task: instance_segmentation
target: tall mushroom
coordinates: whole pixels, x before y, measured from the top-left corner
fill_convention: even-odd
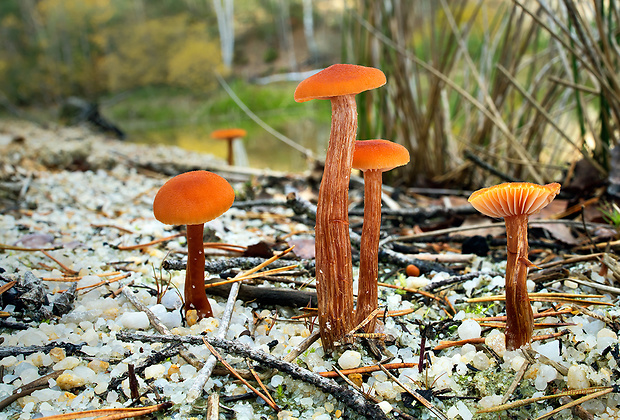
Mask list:
[[[355,141],[355,146],[352,167],[364,172],[364,218],[361,239],[358,295],[356,311],[357,322],[361,322],[373,311],[378,307],[378,252],[380,235],[381,213],[382,173],[408,163],[410,159],[408,150],[400,144],[385,140]],[[373,332],[375,323],[374,319],[367,327],[366,331]]]
[[[505,287],[506,299],[506,346],[508,350],[515,350],[531,342],[533,327],[533,314],[526,286],[527,275],[529,267],[527,229],[529,215],[537,213],[551,202],[559,192],[561,187],[559,183],[553,183],[542,186],[530,183],[504,183],[495,186],[484,188],[473,193],[468,200],[478,211],[490,217],[499,218],[504,218],[506,226],[507,248],[506,283]]]
[[[246,130],[241,129],[237,128],[232,128],[228,129],[222,129],[216,130],[211,133],[211,137],[214,139],[225,140],[227,141],[227,160],[228,164],[232,166],[234,164],[234,160],[233,143],[235,139],[239,139],[247,134]]]
[[[379,69],[347,64],[335,64],[301,81],[294,93],[295,102],[303,102],[314,99],[330,99],[332,109],[332,118],[330,138],[325,161],[325,167],[318,197],[315,234],[316,276],[319,327],[323,346],[328,351],[332,349],[335,341],[343,337],[351,329],[353,314],[353,302],[351,248],[348,221],[348,192],[354,145],[357,128],[357,109],[355,99],[357,93],[383,86],[386,82],[385,74]]]
[[[198,319],[213,317],[212,310],[205,292],[204,281],[205,258],[203,243],[203,233],[204,223],[216,218],[228,210],[231,206],[235,197],[233,189],[229,183],[219,175],[206,171],[193,171],[180,174],[167,181],[157,193],[153,203],[153,211],[156,219],[165,224],[178,225],[187,224],[187,237],[188,253],[184,291],[185,305],[185,311],[193,309],[197,311]]]

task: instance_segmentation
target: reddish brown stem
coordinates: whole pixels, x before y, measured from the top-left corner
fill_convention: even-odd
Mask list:
[[[528,224],[528,215],[505,217],[507,245],[506,286],[506,346],[508,350],[515,350],[531,342],[533,330],[533,312],[531,307],[526,284],[528,269],[527,261],[528,253],[527,222]]]
[[[348,191],[357,125],[357,113],[354,95],[346,95],[332,98],[332,120],[330,137],[318,199],[315,234],[316,268],[316,283],[320,332],[323,346],[328,351],[332,349],[334,341],[341,339],[352,327],[353,305],[351,249],[349,232],[348,213]]]
[[[235,138],[228,138],[227,141],[227,159],[228,165],[233,166],[234,162],[233,141],[234,143]]]
[[[356,314],[357,322],[361,322],[373,311],[378,307],[378,251],[380,235],[381,211],[382,171],[376,170],[369,170],[364,172],[364,220],[361,238],[359,280]],[[368,332],[374,332],[375,319],[364,329]]]
[[[205,257],[203,245],[203,232],[204,224],[197,224],[195,225],[187,225],[187,233],[188,255],[186,270],[186,277],[184,291],[186,312],[191,309],[195,309],[198,315],[198,319],[213,317],[212,309],[205,292],[204,281]]]

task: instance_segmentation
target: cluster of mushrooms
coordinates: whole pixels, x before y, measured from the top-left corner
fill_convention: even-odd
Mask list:
[[[382,86],[386,83],[386,77],[380,69],[346,64],[335,64],[300,82],[294,94],[295,101],[302,102],[314,99],[330,99],[332,108],[331,131],[319,193],[315,228],[316,282],[319,330],[324,351],[331,351],[337,343],[347,342],[347,335],[378,308],[378,256],[381,214],[382,173],[409,162],[409,153],[403,146],[386,140],[356,140],[357,122],[356,94]],[[506,344],[508,349],[516,349],[530,342],[533,329],[533,316],[526,287],[527,270],[531,264],[528,260],[527,223],[529,215],[537,212],[551,202],[561,187],[556,183],[543,186],[529,183],[507,183],[480,190],[472,194],[469,201],[478,210],[489,217],[506,219],[508,261],[506,269],[506,307],[507,317]],[[155,197],[153,208],[156,219],[166,224],[187,225],[188,258],[184,294],[186,316],[192,315],[197,319],[213,316],[204,285],[205,255],[202,241],[204,224],[227,211],[234,201],[234,190],[224,178],[206,171],[194,171],[177,175],[164,184]],[[357,306],[354,305],[353,276],[348,216],[348,190],[352,168],[364,171],[364,218],[361,243]],[[379,328],[376,320],[372,319],[364,327],[367,333]],[[239,137],[245,134],[240,132],[228,133],[216,133],[214,137]]]

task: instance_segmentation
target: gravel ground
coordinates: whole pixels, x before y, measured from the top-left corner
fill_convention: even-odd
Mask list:
[[[360,417],[343,399],[320,390],[314,385],[254,363],[281,412],[277,414],[258,398],[224,399],[247,394],[247,387],[218,371],[205,383],[203,397],[191,403],[187,396],[199,372],[166,343],[120,339],[123,333],[157,334],[146,316],[118,290],[126,284],[140,303],[151,309],[175,336],[214,336],[227,299],[210,296],[215,316],[188,327],[181,318],[181,301],[175,289],[183,289],[185,271],[165,271],[160,268],[164,258],[181,259],[186,239],[182,236],[139,249],[121,249],[177,234],[180,228],[163,225],[152,216],[152,198],[168,177],[144,168],[143,162],[211,168],[224,166],[218,159],[169,147],[144,146],[110,140],[81,128],[41,128],[21,121],[0,121],[0,242],[6,249],[0,250],[0,286],[16,279],[17,285],[3,294],[3,319],[0,370],[0,400],[4,400],[29,383],[56,371],[62,374],[46,378],[42,387],[2,408],[1,418],[30,419],[62,413],[131,406],[130,380],[123,376],[132,366],[147,366],[136,374],[141,396],[133,406],[146,406],[169,400],[173,407],[157,415],[162,418],[204,417],[207,395],[220,394],[220,418],[327,419]],[[502,263],[475,256],[465,271],[480,273],[448,290],[446,296],[457,311],[450,320],[443,306],[414,294],[382,288],[380,306],[391,311],[411,310],[405,315],[385,318],[385,332],[389,337],[382,355],[392,355],[391,363],[419,363],[422,326],[431,325],[426,343],[428,365],[421,373],[416,366],[392,371],[402,384],[423,394],[445,418],[537,418],[566,402],[553,398],[490,414],[476,414],[479,410],[497,406],[522,367],[529,366],[508,402],[594,387],[615,386],[618,380],[617,293],[604,293],[595,300],[612,304],[581,307],[559,302],[534,302],[534,311],[571,309],[562,315],[543,317],[540,322],[571,324],[535,330],[535,336],[569,330],[559,338],[534,342],[531,361],[521,351],[506,351],[501,328],[482,327],[473,318],[502,315],[503,302],[468,304],[469,297],[503,293]],[[296,308],[237,300],[227,338],[281,359],[312,333],[310,323],[290,318],[303,312]],[[246,246],[280,237],[308,239],[308,228],[289,208],[284,207],[232,209],[208,225],[219,242]],[[380,402],[383,411],[401,410],[417,418],[437,418],[383,372],[348,377]],[[314,373],[376,364],[377,360],[362,341],[325,355],[318,340],[296,359],[297,365]],[[620,398],[615,391],[581,403],[579,409],[561,411],[553,419],[590,418],[620,418]],[[568,265],[569,276],[617,285],[612,269],[600,276],[601,262]],[[414,289],[448,278],[449,274],[432,272],[418,277],[392,276],[391,283]],[[562,277],[538,288],[536,292],[601,293]],[[37,285],[49,304],[25,307],[16,290],[26,292]],[[430,351],[444,340],[474,339],[484,337],[484,342]],[[211,354],[203,343],[186,344],[186,349],[202,363]],[[239,369],[248,369],[244,357],[220,350],[228,362]],[[230,178],[240,196],[253,181],[245,175]],[[262,194],[282,199],[287,188],[264,188]],[[77,284],[76,299],[63,307],[59,296],[69,297]],[[172,287],[165,293],[157,293],[157,284],[168,280]],[[264,287],[291,287],[295,285],[264,283]],[[27,347],[48,345],[39,351],[25,352]],[[291,280],[308,281],[309,276],[298,274]],[[19,248],[49,248],[48,251],[27,251]]]

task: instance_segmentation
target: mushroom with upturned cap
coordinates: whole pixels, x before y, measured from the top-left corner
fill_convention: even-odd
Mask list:
[[[366,140],[355,142],[355,146],[352,165],[353,168],[363,171],[364,175],[364,218],[361,239],[358,296],[356,312],[357,321],[361,322],[378,307],[378,253],[380,236],[381,214],[382,173],[406,164],[410,161],[409,151],[403,146],[387,140]],[[368,324],[366,331],[374,332],[375,319]]]
[[[386,79],[384,74],[380,69],[347,64],[335,64],[311,76],[299,83],[294,94],[295,101],[303,102],[315,99],[330,99],[332,108],[332,122],[329,142],[325,160],[325,167],[321,183],[317,205],[315,236],[316,272],[316,283],[318,306],[318,317],[322,344],[327,351],[331,350],[335,341],[341,338],[351,330],[353,318],[353,302],[351,249],[348,220],[348,191],[357,125],[357,111],[355,97],[358,93],[385,85]]]
[[[531,342],[533,327],[533,314],[527,290],[526,283],[528,269],[531,264],[528,260],[528,250],[527,227],[529,215],[537,213],[551,202],[559,192],[561,187],[558,183],[543,185],[515,182],[517,183],[505,183],[479,190],[473,193],[468,200],[478,211],[490,217],[499,218],[504,218],[506,225],[507,248],[506,283],[506,349],[515,350]]]
[[[203,229],[205,223],[218,217],[229,209],[233,203],[235,196],[233,189],[229,183],[219,175],[206,171],[193,171],[180,174],[167,181],[157,193],[153,203],[153,211],[156,219],[163,223],[173,225],[187,225],[187,235],[188,253],[184,291],[185,305],[185,311],[196,310],[199,319],[213,316],[212,309],[205,292],[204,281],[205,258],[203,243]]]
[[[227,160],[228,164],[232,166],[234,164],[234,160],[233,143],[235,139],[243,137],[247,134],[246,130],[237,128],[231,128],[229,129],[222,129],[216,130],[211,133],[211,137],[214,139],[223,140],[227,140]]]

